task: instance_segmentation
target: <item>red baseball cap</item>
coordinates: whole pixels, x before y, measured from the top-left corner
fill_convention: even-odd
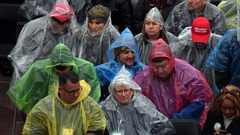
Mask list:
[[[62,22],[64,22],[68,20],[70,20],[73,15],[73,13],[72,9],[67,2],[60,2],[55,5],[50,13],[50,17],[53,17],[57,19]]]
[[[206,18],[202,17],[199,17],[195,19],[194,20],[192,24],[191,30],[192,34],[192,41],[195,42],[208,43],[210,35],[210,24],[208,20]]]

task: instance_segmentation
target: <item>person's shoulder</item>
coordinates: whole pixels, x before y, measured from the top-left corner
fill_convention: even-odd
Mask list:
[[[174,13],[175,12],[177,12],[181,11],[182,13],[183,9],[186,9],[186,5],[184,1],[180,3],[173,8]]]

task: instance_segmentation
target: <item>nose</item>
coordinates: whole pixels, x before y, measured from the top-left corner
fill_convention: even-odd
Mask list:
[[[93,28],[96,28],[96,24],[94,22],[92,25]]]

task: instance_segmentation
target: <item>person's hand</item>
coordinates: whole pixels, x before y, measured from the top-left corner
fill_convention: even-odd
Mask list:
[[[222,134],[218,131],[214,132],[214,135],[231,135],[231,133],[223,134]]]

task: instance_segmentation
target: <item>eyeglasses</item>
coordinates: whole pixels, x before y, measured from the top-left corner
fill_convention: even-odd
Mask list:
[[[125,89],[127,90],[123,90],[115,91],[116,94],[121,95],[124,93],[124,94],[128,94],[131,90],[132,89]]]
[[[56,18],[52,17],[51,16],[51,20],[53,20],[53,21],[58,23],[59,25],[63,25],[67,22],[70,20],[68,20],[64,22],[62,22]]]
[[[63,87],[61,87],[64,91],[68,93],[69,96],[74,96],[76,92],[78,94],[82,91],[82,87],[80,85],[79,89],[70,91],[67,90]]]

